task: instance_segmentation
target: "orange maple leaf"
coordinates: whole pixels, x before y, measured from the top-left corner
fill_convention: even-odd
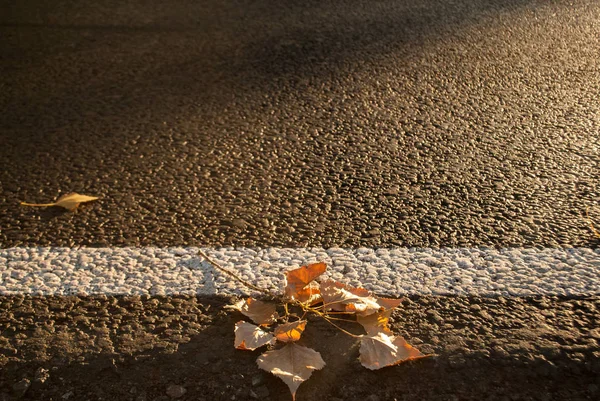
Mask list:
[[[302,299],[308,300],[313,295],[318,294],[317,289],[314,287],[309,285],[312,281],[326,271],[326,263],[320,262],[300,267],[300,268],[292,270],[286,272],[285,283],[285,295],[293,299],[297,299],[302,301]],[[310,287],[305,290],[308,285]]]
[[[276,327],[274,333],[277,340],[284,342],[292,342],[300,340],[301,335],[305,329],[307,322],[306,320],[298,320],[298,321],[282,324]]]

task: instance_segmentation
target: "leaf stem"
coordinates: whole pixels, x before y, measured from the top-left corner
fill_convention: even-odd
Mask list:
[[[229,270],[221,266],[215,261],[208,256],[202,249],[198,250],[198,254],[202,257],[211,265],[218,270],[232,277],[247,287],[273,297],[275,297],[269,290],[256,286],[249,282],[243,279],[236,274]]]
[[[357,323],[357,321],[355,320],[345,319],[333,317],[328,314],[324,314],[324,315],[327,319],[340,321],[352,323]]]
[[[26,206],[37,207],[49,207],[56,206],[56,203],[37,204],[34,203],[20,202],[20,205]]]
[[[311,312],[322,318],[335,327],[344,333],[352,337],[356,338],[360,338],[360,336],[353,334],[342,328],[330,320],[334,318],[329,318],[326,314],[321,312],[315,308],[306,307],[302,309],[305,309],[305,313],[310,312]],[[352,321],[346,320],[345,321],[351,322]],[[338,320],[342,320],[344,319],[335,319]]]
[[[339,311],[326,311],[325,313],[328,315],[333,315],[337,314],[340,315],[351,315],[356,314],[355,312]]]
[[[333,302],[325,303],[324,303],[312,309],[323,309],[332,305],[341,304],[343,304],[339,301],[331,301]],[[348,313],[346,312],[341,312],[344,313]]]
[[[332,322],[329,317],[319,313],[318,315],[332,325],[344,333],[352,337],[356,338],[360,338],[361,336],[353,334],[346,330],[342,328],[338,325]]]

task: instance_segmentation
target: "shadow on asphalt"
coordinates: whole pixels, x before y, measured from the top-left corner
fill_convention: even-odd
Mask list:
[[[16,297],[0,297],[0,319],[3,329],[0,336],[0,360],[3,374],[0,378],[0,396],[9,399],[16,395],[17,384],[25,379],[32,381],[24,399],[38,400],[59,399],[102,399],[165,401],[171,385],[185,388],[184,400],[205,400],[288,399],[288,389],[280,380],[259,370],[255,361],[261,350],[250,352],[234,350],[234,324],[243,318],[238,312],[226,312],[221,308],[232,301],[224,298],[168,297]],[[299,388],[298,400],[364,400],[369,398],[384,400],[494,400],[498,399],[541,400],[593,399],[598,392],[597,381],[600,365],[595,334],[568,326],[574,322],[591,328],[589,320],[596,318],[597,297],[578,300],[557,298],[495,300],[490,298],[413,297],[403,303],[401,310],[394,314],[393,330],[417,345],[422,351],[436,356],[374,371],[363,368],[358,361],[359,349],[357,341],[321,320],[310,319],[300,343],[319,351],[328,365]],[[44,369],[48,376],[44,383],[34,381]],[[349,324],[343,327],[357,333],[356,325]]]
[[[311,322],[314,328],[307,343],[321,353],[327,365],[322,371],[318,371],[299,389],[298,400],[313,400],[317,399],[362,401],[374,396],[381,400],[448,400],[452,399],[471,400],[519,399],[544,400],[586,399],[596,392],[597,375],[584,363],[561,358],[550,362],[542,358],[527,360],[528,351],[509,356],[449,353],[372,372],[362,367],[357,360],[358,348],[354,341],[321,322]],[[23,399],[40,400],[71,398],[93,400],[168,400],[169,387],[178,386],[185,388],[184,400],[245,400],[249,399],[284,400],[289,398],[289,391],[283,382],[259,369],[255,361],[262,351],[247,352],[233,350],[233,326],[235,318],[221,320],[177,347],[157,348],[134,354],[84,355],[77,361],[56,359],[45,362],[26,362],[4,366],[5,377],[0,391],[15,395],[11,388],[22,377],[35,378],[37,368],[44,367],[49,370],[49,379],[44,383],[34,382]]]
[[[101,124],[106,128],[103,137],[133,135],[118,129],[132,121],[157,122],[176,118],[178,107],[201,107],[206,112],[224,107],[236,99],[258,98],[286,85],[291,91],[304,89],[303,80],[310,80],[314,86],[339,74],[351,74],[353,67],[391,54],[401,63],[424,44],[447,39],[449,34],[464,26],[483,21],[500,13],[516,11],[531,4],[533,0],[489,0],[448,2],[441,0],[415,1],[349,1],[329,4],[320,1],[279,3],[276,7],[266,1],[245,4],[235,1],[217,1],[209,5],[188,3],[169,6],[119,8],[110,3],[90,8],[56,8],[40,5],[34,1],[10,7],[0,22],[0,29],[7,40],[0,46],[3,55],[4,85],[10,89],[25,67],[49,63],[53,75],[47,77],[49,89],[46,93],[31,93],[26,102],[16,101],[9,94],[24,96],[23,92],[8,91],[3,102],[8,109],[2,124],[3,128],[30,127],[27,134],[34,137],[60,135],[56,130],[60,128]]]

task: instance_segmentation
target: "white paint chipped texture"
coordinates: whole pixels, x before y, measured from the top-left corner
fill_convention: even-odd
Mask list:
[[[313,262],[325,261],[329,268],[324,276],[356,286],[362,286],[379,294],[391,296],[410,295],[448,295],[511,296],[553,295],[582,296],[600,293],[600,249],[575,248],[571,249],[551,248],[539,249],[519,248],[495,249],[449,248],[443,249],[403,248],[370,249],[274,248],[255,249],[241,248],[201,248],[224,267],[235,271],[246,280],[259,286],[277,291],[283,286],[283,271]],[[16,248],[0,249],[0,294],[65,295],[75,294],[82,295],[104,294],[109,295],[167,295],[180,294],[219,295],[247,294],[252,293],[238,283],[214,269],[197,255],[198,248],[147,248]]]

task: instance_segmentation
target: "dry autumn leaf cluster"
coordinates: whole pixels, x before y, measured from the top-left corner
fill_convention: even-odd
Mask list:
[[[252,320],[253,324],[242,320],[235,325],[235,348],[242,350],[253,350],[265,346],[272,348],[258,357],[257,362],[259,367],[270,372],[284,381],[289,387],[294,401],[298,387],[311,376],[312,372],[324,367],[325,363],[317,351],[297,344],[307,324],[306,315],[310,313],[316,314],[334,324],[332,314],[340,315],[355,316],[358,323],[364,328],[365,334],[354,335],[340,328],[344,332],[360,339],[360,363],[367,368],[373,370],[395,365],[408,360],[426,357],[424,355],[390,330],[389,321],[393,309],[400,305],[401,300],[374,296],[370,291],[362,288],[354,288],[338,282],[329,280],[317,283],[316,278],[326,271],[326,263],[316,263],[286,272],[283,305],[283,314],[279,313],[276,303],[262,301],[252,298],[242,300],[228,308],[237,310]],[[290,312],[290,307],[299,307],[303,316]]]

